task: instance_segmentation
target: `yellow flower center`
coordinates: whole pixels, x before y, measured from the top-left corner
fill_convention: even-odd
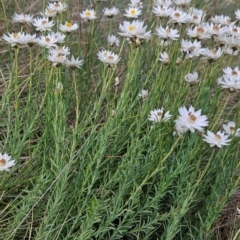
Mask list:
[[[136,10],[135,9],[131,9],[130,12],[131,15],[135,15],[136,14]]]
[[[85,14],[86,16],[90,17],[91,16],[91,12],[90,11],[86,11]]]
[[[187,119],[190,123],[194,123],[196,120],[198,118],[194,115],[190,113],[188,118]]]
[[[72,27],[72,23],[70,22],[68,22],[64,25],[67,27]]]
[[[167,29],[165,30],[166,34],[168,34],[172,31],[169,29]]]
[[[0,159],[0,166],[5,166],[7,162],[6,161],[5,159]]]
[[[135,28],[135,26],[130,25],[128,28],[128,29],[131,33]]]
[[[211,50],[212,54],[214,54],[214,55],[218,52],[216,51],[218,50],[215,49]]]
[[[215,134],[215,139],[218,141],[222,140],[221,139],[221,135],[217,134]]]
[[[47,10],[48,15],[49,14],[53,14],[53,11],[48,9]]]
[[[188,48],[189,53],[190,52],[194,51],[196,48],[194,45]]]
[[[13,36],[13,38],[17,38],[18,37],[18,33],[14,33]]]
[[[197,28],[197,33],[199,34],[203,34],[204,33],[204,29],[202,27],[198,27],[200,28]]]
[[[173,15],[177,18],[181,17],[180,16],[180,13],[176,13]]]

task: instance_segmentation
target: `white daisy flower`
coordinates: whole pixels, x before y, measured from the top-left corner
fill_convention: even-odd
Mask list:
[[[8,33],[8,35],[3,34],[2,39],[12,46],[13,47],[24,44],[26,44],[27,40],[26,42],[26,37],[25,33],[20,33],[21,32],[17,33]]]
[[[170,60],[169,56],[167,52],[161,52],[160,54],[161,58],[160,56],[159,61],[163,62],[165,66],[166,65],[168,64]]]
[[[202,52],[203,58],[204,59],[208,59],[210,62],[215,61],[221,57],[223,53],[223,50],[220,48],[216,49],[206,49]]]
[[[228,77],[240,77],[240,70],[237,65],[234,69],[230,67],[227,67],[223,69],[224,75],[226,75]]]
[[[194,40],[194,42],[193,42],[186,40],[182,39],[181,44],[181,50],[186,58],[191,58],[200,56],[200,55],[206,50],[202,48],[201,43],[200,41]]]
[[[177,135],[176,134],[179,136],[180,136],[186,132],[187,132],[188,128],[186,126],[182,125],[178,122],[176,122],[175,126],[175,130],[177,130],[173,132],[173,135]]]
[[[31,23],[32,25],[33,20],[33,16],[29,14],[21,14],[23,13],[19,14],[15,13],[14,14],[12,17],[12,21],[15,22],[25,23],[30,25]]]
[[[52,10],[46,8],[44,13],[40,12],[41,15],[45,17],[50,18],[54,17],[58,14],[57,13],[56,11],[52,11]]]
[[[33,23],[32,24],[36,27],[36,31],[51,31],[51,29],[54,25],[53,21],[49,21],[49,19],[47,17],[39,18],[38,17],[33,19]]]
[[[155,109],[150,111],[150,115],[148,116],[148,120],[152,121],[153,122],[159,122],[161,121],[166,122],[171,119],[172,116],[169,111],[168,111],[164,113],[163,114],[164,109],[163,107],[160,109]]]
[[[232,135],[238,137],[240,137],[240,128],[236,129],[236,123],[232,121],[230,121],[226,124],[223,124],[223,126],[224,132],[228,134],[228,135]]]
[[[146,90],[142,89],[140,93],[137,95],[140,97],[144,100],[148,97],[148,90]]]
[[[119,14],[119,9],[115,7],[111,7],[113,8],[104,8],[103,11],[103,15],[108,16],[106,17],[113,18],[111,17],[115,16]]]
[[[227,33],[232,36],[239,38],[240,38],[240,27],[239,27],[234,24],[230,24],[224,28],[228,29],[227,30]]]
[[[54,37],[56,41],[56,43],[64,43],[66,35],[63,34],[59,32],[51,32],[51,33],[47,35],[53,37]]]
[[[73,70],[77,68],[82,68],[80,67],[84,64],[84,60],[80,60],[79,58],[74,58],[74,55],[73,57],[72,55],[70,60],[66,58],[64,62],[64,65],[72,69]]]
[[[137,40],[140,41],[144,39],[149,40],[151,36],[151,32],[146,32],[146,25],[144,28],[144,21],[134,20],[132,22],[124,21],[123,24],[120,24],[119,28],[121,31],[119,34],[127,38],[131,39],[131,41],[136,43],[137,45]]]
[[[109,41],[110,46],[117,46],[117,48],[120,44],[120,41],[118,37],[117,39],[117,37],[113,35],[109,35],[107,39],[108,43]]]
[[[204,23],[204,24],[208,30],[209,34],[213,35],[218,36],[224,35],[226,33],[227,29],[220,24],[206,23]]]
[[[68,56],[70,53],[70,49],[68,47],[62,46],[57,46],[53,48],[50,48],[48,51],[50,54],[55,53],[59,55],[63,55]]]
[[[188,73],[185,77],[185,81],[187,81],[189,83],[198,83],[199,81],[198,77],[198,73],[196,72],[192,72],[194,73]]]
[[[176,23],[180,24],[188,22],[189,17],[188,13],[187,13],[183,11],[179,8],[177,8],[173,10],[170,15],[170,21],[169,19],[168,23]]]
[[[207,135],[203,135],[203,141],[204,141],[210,144],[210,147],[212,147],[216,146],[220,148],[225,145],[229,145],[229,142],[232,140],[227,138],[229,138],[229,135],[226,134],[226,135],[220,131],[219,130],[216,134],[208,130],[207,131]]]
[[[59,30],[63,32],[70,32],[74,31],[79,28],[79,25],[75,23],[73,24],[70,22],[66,22],[64,25],[62,24],[59,25]]]
[[[58,32],[52,32],[47,35],[45,36],[40,36],[37,40],[37,42],[40,46],[48,48],[56,47],[58,43],[63,43],[66,36],[65,35]]]
[[[180,107],[179,110],[180,117],[179,115],[176,121],[175,119],[176,124],[185,127],[191,131],[191,132],[195,132],[195,130],[197,130],[201,132],[203,131],[203,127],[209,126],[208,125],[207,116],[205,115],[201,115],[201,110],[195,111],[194,107],[192,106],[191,105],[188,111],[186,108],[187,107]]]
[[[10,169],[8,169],[15,165],[15,160],[11,160],[11,156],[6,153],[2,154],[1,152],[0,155],[0,171],[10,171]]]
[[[224,76],[217,79],[218,84],[221,85],[222,88],[226,88],[227,90],[229,88],[230,91],[239,90],[240,88],[240,78],[235,76],[229,77],[225,75]]]
[[[153,8],[152,12],[158,17],[162,17],[160,18],[166,17],[166,18],[170,16],[173,10],[172,8],[161,6],[158,5],[154,7]]]
[[[188,28],[187,30],[187,34],[189,37],[201,39],[207,39],[211,38],[211,34],[208,32],[208,28],[204,26],[196,26],[193,28]]]
[[[106,50],[99,51],[97,55],[100,60],[108,66],[110,67],[114,67],[119,61],[120,59],[117,54],[114,53],[110,51]]]
[[[156,35],[157,35],[161,38],[168,40],[169,39],[173,40],[177,40],[179,37],[180,36],[177,29],[168,28],[170,27],[168,26],[165,28],[161,27],[163,26],[158,26],[160,27],[156,28]]]
[[[196,25],[200,25],[203,21],[204,23],[204,21],[206,14],[202,11],[204,10],[194,8],[190,8],[188,12],[189,12],[189,15],[188,22],[193,24]]]
[[[54,1],[53,3],[49,3],[47,7],[47,9],[53,12],[60,13],[65,12],[68,7],[69,6],[65,3],[63,3],[59,1]]]
[[[86,21],[88,20],[89,21],[93,20],[97,18],[96,16],[96,12],[92,9],[87,9],[81,12],[83,13],[80,13],[80,17]]]
[[[141,1],[137,0],[131,0],[129,4],[128,3],[129,7],[132,7],[143,8],[143,3]]]
[[[126,14],[123,15],[129,18],[138,18],[141,14],[142,13],[140,9],[141,8],[134,7],[130,7],[127,9],[125,9]]]
[[[64,63],[66,59],[66,55],[57,53],[58,52],[54,52],[50,53],[47,57],[47,59],[53,63],[52,66],[57,66],[57,67],[63,64],[64,64]]]
[[[57,38],[56,40],[55,36],[49,35],[45,36],[40,36],[37,40],[38,44],[43,47],[50,48],[56,47],[57,45]]]

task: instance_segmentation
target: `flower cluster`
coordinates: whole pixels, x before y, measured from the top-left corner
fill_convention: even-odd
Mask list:
[[[218,84],[221,85],[222,88],[229,89],[231,91],[237,90],[240,89],[240,71],[238,67],[236,67],[233,69],[229,67],[227,67],[222,71],[224,72],[223,76],[217,79]]]
[[[66,10],[68,7],[66,3],[63,3],[59,1],[55,1],[53,2],[49,2],[47,6],[43,15],[47,17],[53,17],[57,15],[57,14],[61,14],[62,12],[66,11]]]
[[[235,19],[233,22],[230,17],[223,15],[212,16],[208,21],[204,11],[190,6],[192,1],[190,0],[155,0],[152,9],[152,14],[157,18],[161,18],[161,26],[158,21],[152,21],[152,29],[149,29],[150,25],[141,20],[143,12],[143,3],[138,0],[131,0],[122,15],[125,20],[119,24],[119,33],[120,37],[113,34],[109,34],[105,40],[108,47],[119,47],[121,37],[125,38],[129,44],[128,48],[135,51],[134,47],[142,48],[141,45],[153,45],[161,51],[155,61],[156,65],[166,69],[174,66],[170,61],[175,61],[176,65],[180,65],[183,61],[200,61],[205,62],[204,59],[211,63],[223,58],[227,55],[238,56],[240,49],[240,9],[235,11]],[[26,46],[35,46],[44,48],[46,53],[46,59],[54,66],[63,66],[73,69],[82,67],[84,62],[80,57],[76,57],[71,54],[70,46],[67,39],[69,34],[75,31],[79,31],[79,24],[67,19],[59,23],[55,19],[68,8],[67,4],[60,1],[54,1],[48,3],[44,12],[39,16],[35,17],[29,14],[19,14],[15,13],[11,18],[14,23],[28,24],[28,28],[34,28],[34,34],[23,32],[9,32],[3,35],[2,39],[13,47]],[[202,109],[196,110],[192,105],[188,108],[184,106],[178,108],[179,113],[174,122],[174,134],[181,136],[188,132],[192,134],[199,131],[205,142],[209,143],[211,147],[215,146],[220,147],[230,144],[231,138],[240,136],[240,128],[236,128],[236,123],[231,121],[222,125],[222,129],[215,132],[207,130],[205,135],[205,128],[209,126],[210,121],[206,115],[202,115]],[[92,21],[98,18],[99,24],[102,20],[101,15],[104,15],[103,20],[111,21],[110,18],[120,15],[121,9],[113,6],[101,9],[100,13],[90,8],[82,10],[78,16],[86,27],[84,30],[88,31],[90,21],[93,25],[98,21]],[[239,67],[232,68],[228,67],[223,69],[223,75],[217,79],[217,83],[223,88],[232,91],[240,89],[240,72]],[[102,47],[96,48],[101,50],[95,53],[95,57],[111,69],[112,74],[121,58],[120,53],[125,52],[124,41],[122,41],[122,46],[119,54],[113,52]],[[161,124],[170,121],[173,117],[169,110],[167,111],[162,107],[151,110],[147,119],[155,124]],[[180,77],[190,84],[199,83],[198,69],[190,69],[198,64],[194,64],[189,64],[190,68]],[[10,157],[5,154],[0,156],[0,170],[5,170],[14,165],[14,160],[10,162]],[[142,89],[138,95],[146,104],[148,96],[148,90]],[[188,89],[194,89],[203,83],[202,79],[199,85],[190,87],[184,82]],[[119,85],[120,81],[115,75],[115,85]],[[56,89],[61,90],[63,85],[59,82]],[[176,51],[171,51],[173,46]],[[212,44],[208,44],[210,40]]]
[[[59,31],[55,32],[51,29],[55,26],[55,22],[51,19],[58,14],[60,14],[68,8],[67,4],[59,1],[55,1],[49,3],[46,8],[44,13],[40,13],[44,16],[34,18],[34,17],[28,14],[19,14],[15,13],[12,18],[13,22],[25,23],[34,27],[37,32],[40,32],[40,35],[27,33],[23,32],[13,33],[4,34],[2,39],[13,47],[15,47],[27,45],[31,47],[34,45],[37,45],[48,49],[47,59],[51,62],[53,66],[58,66],[63,65],[72,69],[79,68],[82,66],[84,61],[71,55],[69,59],[70,49],[64,46],[60,46],[65,42],[66,35],[63,33],[70,33],[78,29],[79,25],[70,21],[66,21],[65,24],[59,24],[58,29]],[[84,14],[90,18],[88,19],[93,19],[92,12],[93,11],[89,10],[90,14],[89,15],[87,9]],[[43,34],[41,33],[47,31],[48,32]]]
[[[186,107],[179,107],[179,115],[175,121],[175,131],[173,132],[174,136],[176,133],[179,137],[188,131],[188,130],[193,133],[196,131],[200,132],[203,137],[203,141],[209,143],[210,147],[216,146],[220,148],[225,145],[229,145],[230,141],[231,141],[230,136],[240,137],[240,128],[236,129],[236,123],[231,121],[226,124],[223,124],[223,131],[218,131],[216,134],[208,130],[206,135],[202,133],[204,133],[204,128],[210,124],[206,115],[201,115],[201,109],[196,111],[194,107],[190,106],[188,110]],[[169,121],[172,117],[169,111],[164,113],[164,108],[156,109],[150,111],[150,115],[148,116],[148,120],[155,122],[165,122]],[[143,96],[140,93],[139,96]]]

